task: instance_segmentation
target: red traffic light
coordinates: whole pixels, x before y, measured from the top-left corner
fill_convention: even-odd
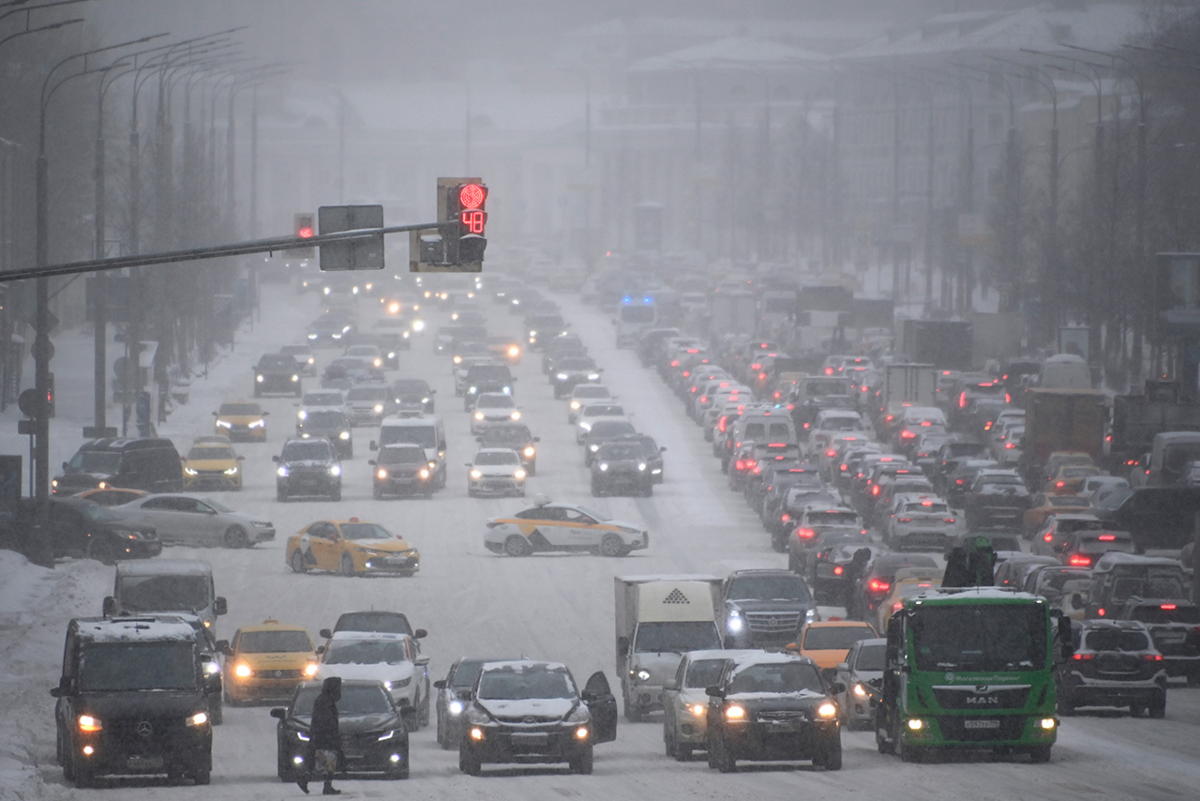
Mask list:
[[[477,184],[471,183],[460,186],[459,191],[459,201],[463,210],[480,209],[483,207],[487,194],[487,188]]]
[[[299,228],[297,232],[297,236],[305,239],[313,237],[313,229],[308,226]]]

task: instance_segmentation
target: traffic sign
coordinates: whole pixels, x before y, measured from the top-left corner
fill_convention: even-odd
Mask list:
[[[48,415],[50,408],[50,400],[36,388],[30,388],[21,392],[18,398],[18,406],[21,412],[30,418],[37,418],[44,415]]]
[[[31,350],[34,359],[39,359],[47,361],[51,360],[55,354],[55,350],[52,342],[48,339],[43,339],[39,337],[34,340]]]

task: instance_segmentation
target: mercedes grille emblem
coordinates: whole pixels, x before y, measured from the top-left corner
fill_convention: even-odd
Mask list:
[[[149,738],[153,733],[153,728],[150,722],[146,721],[141,721],[136,726],[136,733],[143,738]]]
[[[535,723],[535,719],[531,716],[527,716],[522,720],[526,724],[531,724]]]

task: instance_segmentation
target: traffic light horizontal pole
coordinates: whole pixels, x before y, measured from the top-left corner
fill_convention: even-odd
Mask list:
[[[319,246],[323,244],[364,239],[382,235],[417,231],[446,229],[458,224],[454,221],[449,223],[431,223],[352,230],[303,238],[293,236],[265,239],[183,250],[66,263],[37,268],[20,269],[0,272],[0,283],[35,278],[72,275],[162,264],[185,262]]]

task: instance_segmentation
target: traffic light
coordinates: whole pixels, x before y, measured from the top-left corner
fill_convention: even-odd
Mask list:
[[[294,214],[294,233],[297,238],[310,239],[315,235],[315,217],[313,213],[306,212]],[[315,254],[312,246],[289,249],[289,255],[296,258],[310,258]]]
[[[444,221],[458,221],[457,232],[452,231],[446,238],[446,262],[456,265],[468,265],[482,262],[486,245],[485,230],[488,215],[485,208],[488,190],[482,183],[468,182],[446,187]]]

